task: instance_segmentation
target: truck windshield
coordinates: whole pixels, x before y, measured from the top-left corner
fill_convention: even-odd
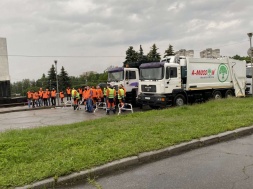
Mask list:
[[[140,80],[161,80],[163,77],[163,72],[164,74],[163,67],[159,67],[157,68],[146,68],[140,69]]]
[[[124,73],[123,71],[120,71],[116,72],[108,72],[108,81],[122,81],[123,79],[123,74],[124,76],[123,72]]]
[[[248,78],[252,78],[252,71],[251,67],[247,67],[249,68],[246,68],[246,77]]]

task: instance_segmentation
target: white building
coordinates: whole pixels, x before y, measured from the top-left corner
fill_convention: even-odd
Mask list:
[[[6,38],[0,38],[0,97],[10,97],[10,82],[9,67],[8,60],[7,45]]]

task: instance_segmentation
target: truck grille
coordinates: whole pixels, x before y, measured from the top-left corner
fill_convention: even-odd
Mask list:
[[[156,92],[156,85],[142,85],[141,88],[142,92]]]

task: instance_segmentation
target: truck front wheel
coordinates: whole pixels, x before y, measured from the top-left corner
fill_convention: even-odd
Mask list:
[[[176,97],[174,99],[174,105],[177,106],[181,106],[185,105],[186,101],[184,95],[180,94],[176,95]]]

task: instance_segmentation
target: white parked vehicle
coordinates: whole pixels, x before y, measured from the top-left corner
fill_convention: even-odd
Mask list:
[[[140,64],[135,64],[138,66],[134,67],[130,68],[131,67],[118,67],[108,70],[108,84],[109,84],[115,87],[117,91],[119,85],[122,84],[124,87],[126,91],[126,96],[125,101],[134,105],[136,104],[136,99],[138,90],[139,76],[139,70],[138,68]]]
[[[160,62],[142,64],[140,67],[140,74],[139,89],[138,102],[142,105],[148,105],[152,108],[166,107],[171,106],[181,106],[185,104],[190,103],[205,101],[211,98],[224,98],[232,96],[241,97],[245,97],[246,81],[246,62],[232,59],[226,57],[220,59],[200,58],[180,57],[170,56],[172,57],[167,57]]]

